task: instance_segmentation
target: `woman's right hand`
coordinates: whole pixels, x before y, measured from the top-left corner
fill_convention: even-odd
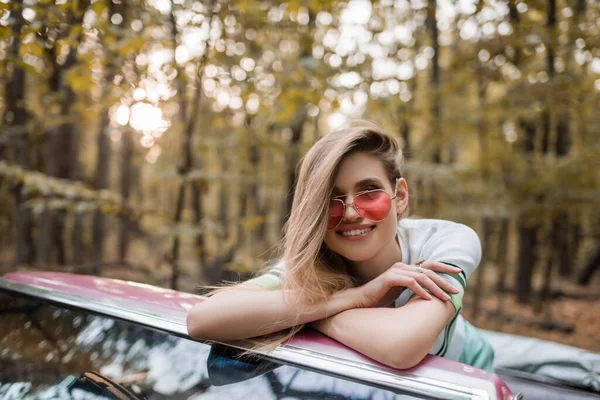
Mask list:
[[[433,295],[446,302],[450,298],[444,291],[457,294],[459,291],[455,287],[440,276],[435,273],[440,272],[455,274],[459,273],[461,269],[445,264],[433,261],[427,261],[419,265],[424,272],[416,272],[417,265],[409,265],[401,263],[396,263],[382,274],[363,285],[356,288],[356,308],[386,307],[396,300],[399,295],[407,288],[411,290],[416,294],[426,300],[431,300],[431,295],[424,289],[427,289]]]

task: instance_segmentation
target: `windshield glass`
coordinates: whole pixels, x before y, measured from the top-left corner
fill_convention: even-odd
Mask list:
[[[243,399],[254,398],[267,399],[294,398],[329,399],[405,399],[414,398],[358,383],[257,358],[237,359],[235,350],[221,345],[209,345],[177,337],[134,324],[94,315],[83,311],[69,310],[24,297],[0,293],[0,399],[77,398],[106,398],[91,390],[89,382],[80,379],[84,373],[93,370],[141,398],[152,399],[176,398],[181,399]]]

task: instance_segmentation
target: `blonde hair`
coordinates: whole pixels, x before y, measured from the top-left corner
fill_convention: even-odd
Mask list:
[[[296,306],[299,312],[309,309],[313,304],[327,299],[336,292],[356,286],[356,280],[347,272],[350,266],[350,261],[328,249],[324,243],[327,226],[330,200],[332,196],[334,183],[341,163],[351,152],[363,152],[373,155],[380,159],[387,173],[390,183],[394,188],[396,179],[401,176],[400,171],[403,159],[401,150],[395,139],[387,132],[373,123],[362,120],[354,120],[346,125],[328,134],[313,145],[300,162],[296,170],[297,179],[290,216],[284,228],[285,234],[279,245],[285,265],[280,288],[285,292],[293,290],[297,295]],[[284,331],[265,336],[255,342],[255,349],[266,350],[272,349],[290,338],[304,326],[299,325]]]

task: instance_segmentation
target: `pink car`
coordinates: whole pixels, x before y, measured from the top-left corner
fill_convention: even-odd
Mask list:
[[[530,393],[532,398],[556,399],[597,398],[598,376],[581,385],[555,379],[551,376],[499,368],[502,377],[466,365],[429,355],[417,366],[408,370],[396,370],[378,363],[315,331],[307,330],[270,353],[240,358],[236,356],[250,345],[243,341],[232,343],[207,343],[189,339],[186,328],[186,314],[193,304],[203,301],[203,297],[144,284],[104,278],[52,272],[15,272],[0,277],[0,344],[0,398],[83,398],[87,395],[107,398],[134,399],[190,398],[199,399],[268,399],[272,398],[377,399],[519,399]],[[516,343],[514,337],[499,335],[494,342],[510,339],[511,345]],[[592,366],[598,367],[594,353],[590,353]]]

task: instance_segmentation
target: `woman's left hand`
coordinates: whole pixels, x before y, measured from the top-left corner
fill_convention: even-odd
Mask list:
[[[459,273],[460,269],[452,266],[434,261],[426,261],[416,265],[408,265],[400,262],[396,263],[383,273],[358,288],[362,295],[362,299],[358,307],[362,308],[387,307],[393,304],[393,303],[406,288],[410,289],[417,295],[427,300],[434,296],[443,301],[447,301],[451,298],[444,291],[457,294],[458,290],[435,272],[441,272],[455,274]]]

